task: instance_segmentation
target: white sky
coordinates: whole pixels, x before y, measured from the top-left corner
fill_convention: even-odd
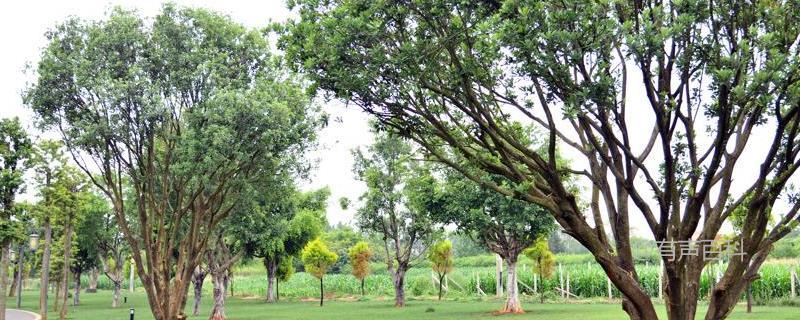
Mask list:
[[[40,134],[33,127],[30,110],[23,106],[20,95],[29,80],[24,70],[27,63],[34,66],[46,41],[44,34],[48,29],[72,15],[87,19],[101,19],[109,9],[115,6],[138,9],[143,16],[152,17],[159,12],[162,1],[145,1],[119,0],[45,1],[6,1],[0,7],[0,30],[4,30],[3,39],[4,47],[0,54],[0,118],[19,117],[31,133]],[[341,222],[349,223],[353,216],[353,207],[346,212],[339,207],[338,200],[341,196],[355,200],[366,188],[353,178],[351,149],[369,144],[371,140],[367,122],[368,116],[352,107],[348,108],[341,104],[333,103],[323,108],[332,116],[328,126],[320,132],[319,149],[311,154],[311,158],[320,159],[311,180],[303,183],[303,188],[308,189],[329,186],[332,192],[328,208],[328,221],[333,224]],[[283,21],[290,17],[290,13],[282,0],[249,1],[237,0],[216,1],[210,0],[172,1],[180,5],[208,8],[231,16],[234,20],[252,28],[263,27],[271,21]],[[29,187],[28,192],[21,198],[31,198]]]
[[[36,64],[40,50],[45,44],[44,32],[72,14],[87,19],[101,19],[112,6],[118,5],[128,8],[136,8],[145,16],[152,17],[159,11],[162,1],[140,1],[126,0],[104,1],[43,1],[29,0],[6,2],[0,6],[0,30],[4,30],[3,40],[4,48],[0,53],[0,118],[19,116],[31,132],[35,132],[31,122],[31,113],[22,105],[20,94],[26,84],[25,64]],[[349,223],[353,215],[353,208],[346,212],[339,208],[338,199],[343,196],[355,200],[365,190],[364,186],[353,178],[351,149],[369,144],[372,138],[368,128],[366,115],[353,107],[346,108],[341,104],[335,103],[324,107],[331,117],[330,125],[320,133],[320,149],[312,153],[312,157],[320,160],[312,178],[302,186],[307,189],[329,186],[333,192],[328,207],[328,221],[333,224],[341,222]],[[179,5],[203,7],[227,14],[237,21],[253,28],[265,26],[269,21],[283,21],[292,16],[281,0],[244,1],[240,0],[215,1],[211,0],[175,1]],[[633,129],[633,140],[646,141],[652,127],[652,118],[649,112],[635,111],[647,109],[644,98],[635,87],[629,89],[629,122]],[[760,163],[763,154],[764,144],[753,143],[761,139],[770,139],[762,128],[753,138],[740,163],[750,163],[747,170],[737,172],[736,179],[745,183],[734,182],[734,192],[743,189],[754,176],[755,163]],[[634,233],[642,236],[651,237],[642,217],[631,204],[631,225]],[[565,148],[563,152],[566,157],[577,159],[572,163],[582,168],[585,163],[578,154]],[[641,83],[635,76],[628,80],[629,84]],[[658,159],[660,152],[655,151],[651,158]]]

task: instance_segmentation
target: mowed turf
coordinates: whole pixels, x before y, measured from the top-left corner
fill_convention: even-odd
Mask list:
[[[568,319],[595,320],[628,319],[618,304],[595,303],[541,304],[531,301],[523,302],[526,314],[497,316],[492,313],[501,306],[501,301],[456,301],[410,300],[405,308],[394,308],[391,300],[351,301],[326,301],[324,307],[319,307],[318,301],[282,301],[278,303],[268,304],[257,298],[246,298],[234,297],[227,300],[226,309],[228,318],[232,320],[289,319],[353,319],[357,320],[428,319],[513,319],[564,320]],[[129,302],[116,309],[110,308],[111,292],[101,291],[93,294],[81,293],[81,306],[69,306],[69,319],[84,320],[129,320],[129,308],[136,308],[135,320],[153,320],[144,294],[140,292],[132,293],[125,292]],[[740,305],[729,319],[748,319],[793,320],[800,319],[800,308],[790,307],[757,306],[752,314],[744,314],[744,306]],[[23,296],[23,309],[35,311],[38,300],[36,292],[28,291]],[[189,317],[194,320],[208,319],[210,304],[209,296],[202,300],[200,316]],[[58,314],[50,310],[49,315],[50,319],[58,319]],[[186,309],[190,314],[192,302],[191,298]],[[658,306],[663,317],[663,306]],[[13,305],[14,300],[10,298],[9,305]]]

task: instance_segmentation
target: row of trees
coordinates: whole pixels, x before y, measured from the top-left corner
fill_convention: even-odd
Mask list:
[[[297,69],[303,71],[321,91],[356,105],[377,118],[381,126],[418,143],[433,158],[492,191],[542,208],[593,255],[623,297],[622,306],[631,319],[658,319],[658,315],[637,274],[631,248],[630,215],[639,215],[656,241],[713,241],[736,211],[744,223],[735,238],[743,244],[744,259],[733,259],[711,292],[706,320],[727,318],[748,284],[758,278],[758,271],[774,244],[800,223],[800,202],[791,184],[800,165],[798,146],[800,59],[796,44],[800,37],[798,5],[796,1],[715,2],[706,0],[602,2],[594,1],[414,1],[398,6],[390,2],[337,0],[327,1],[301,0],[292,2],[301,19],[286,26],[281,45]],[[710,260],[691,255],[673,259],[665,258],[665,303],[669,320],[687,320],[696,318],[700,274]],[[580,161],[570,165],[557,160],[560,149],[569,149]],[[584,199],[565,177],[580,180],[589,192]]]

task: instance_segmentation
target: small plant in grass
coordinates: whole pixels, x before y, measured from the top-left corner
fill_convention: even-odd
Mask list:
[[[438,277],[438,299],[441,301],[444,278],[452,271],[454,263],[453,259],[452,244],[449,240],[444,240],[438,242],[432,246],[427,258],[431,263],[432,268]]]
[[[306,245],[301,254],[301,258],[307,271],[315,277],[319,279],[320,289],[320,306],[323,306],[324,296],[324,291],[323,278],[329,267],[337,261],[338,257],[335,253],[329,250],[326,244],[319,239],[315,239]]]
[[[524,251],[523,254],[533,261],[533,267],[532,269],[534,273],[540,276],[543,280],[552,276],[555,265],[555,255],[549,250],[547,238],[541,236],[534,244],[534,245]],[[544,302],[544,290],[540,290],[541,292],[540,299],[542,304]]]
[[[348,254],[350,262],[352,266],[352,273],[356,278],[360,280],[360,287],[361,295],[364,296],[365,294],[364,282],[366,277],[369,273],[369,260],[372,255],[372,252],[367,242],[362,241],[357,243],[349,249]]]

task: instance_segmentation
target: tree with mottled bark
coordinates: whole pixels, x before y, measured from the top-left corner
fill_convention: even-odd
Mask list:
[[[567,233],[587,248],[622,295],[622,307],[631,319],[659,318],[636,270],[630,239],[632,214],[638,215],[656,241],[714,241],[733,210],[746,202],[745,224],[735,240],[742,243],[744,259],[732,259],[719,282],[712,289],[704,319],[724,319],[731,313],[747,284],[754,280],[773,245],[800,224],[800,202],[789,186],[800,166],[800,105],[797,100],[800,83],[800,56],[796,50],[800,31],[800,5],[795,1],[716,2],[707,0],[606,2],[602,1],[413,1],[397,7],[394,3],[358,0],[292,1],[301,19],[287,24],[281,47],[321,90],[346,100],[377,117],[382,125],[420,143],[433,156],[492,190],[546,208]],[[701,273],[710,260],[702,254],[664,258],[667,319],[675,320],[696,319]],[[520,139],[520,128],[539,127],[544,152]],[[567,166],[557,164],[557,149],[569,149],[579,160]],[[585,199],[562,180],[568,174],[587,186]],[[506,178],[506,185],[485,180],[469,168]]]
[[[324,297],[324,283],[323,279],[329,268],[331,266],[335,263],[338,258],[336,254],[328,249],[327,245],[318,238],[308,243],[303,249],[301,253],[301,259],[307,272],[319,279],[320,297],[320,307],[323,307]]]
[[[364,286],[365,279],[369,274],[369,261],[372,255],[372,251],[368,243],[364,241],[360,241],[353,246],[348,250],[349,261],[351,265],[352,269],[351,273],[359,280],[361,295],[365,296],[365,284]]]
[[[431,263],[432,270],[436,273],[438,282],[438,300],[442,300],[444,280],[454,267],[452,244],[449,240],[443,240],[432,245],[428,252],[428,259]]]
[[[354,171],[356,178],[365,183],[368,189],[360,198],[362,205],[357,212],[356,217],[359,228],[363,231],[372,232],[382,239],[387,266],[395,291],[395,307],[405,306],[405,276],[412,264],[424,256],[425,249],[430,245],[438,228],[429,217],[426,198],[433,194],[433,178],[428,170],[413,158],[415,154],[410,144],[393,134],[377,133],[372,145],[367,148],[366,152],[359,150],[354,151],[355,158]]]
[[[8,274],[10,259],[10,243],[21,240],[23,232],[18,224],[11,219],[15,214],[15,197],[24,183],[23,176],[30,164],[32,149],[32,143],[26,132],[22,127],[17,117],[9,119],[0,119],[0,320],[5,320],[6,300],[6,293],[8,289]]]
[[[556,225],[549,212],[540,206],[531,204],[498,193],[481,185],[452,169],[442,168],[441,173],[442,178],[435,186],[436,193],[426,198],[428,210],[435,221],[455,225],[458,232],[469,236],[490,251],[498,255],[498,266],[506,265],[507,280],[505,284],[506,301],[501,313],[524,313],[519,297],[519,291],[517,283],[517,262],[522,251],[533,244],[537,239],[550,233]],[[507,184],[507,180],[499,176],[487,175],[482,179],[499,184]]]
[[[147,295],[150,309],[157,320],[171,320],[182,318],[192,274],[202,258],[217,225],[227,217],[239,198],[244,185],[267,172],[275,172],[276,159],[298,156],[309,146],[321,121],[301,82],[271,55],[267,37],[261,31],[248,29],[226,16],[202,9],[165,4],[153,19],[145,19],[135,12],[117,8],[103,19],[90,21],[72,17],[47,33],[48,42],[35,69],[37,79],[25,93],[25,101],[33,110],[39,125],[60,133],[76,164],[90,175],[92,181],[110,200],[117,223],[130,248],[136,271]]]

